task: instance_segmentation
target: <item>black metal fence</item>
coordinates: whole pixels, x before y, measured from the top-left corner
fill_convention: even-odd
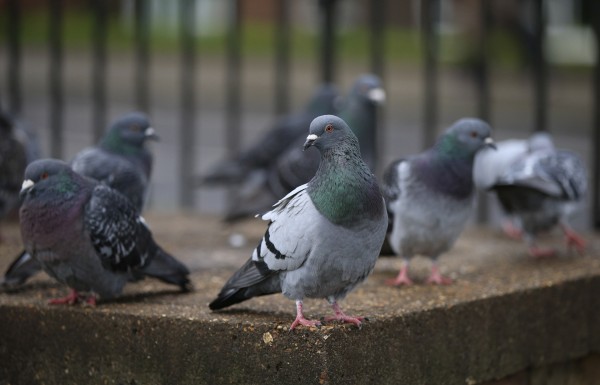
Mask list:
[[[180,127],[179,160],[180,206],[191,207],[194,201],[193,188],[188,181],[192,180],[194,157],[193,144],[196,140],[196,123],[200,109],[198,91],[193,80],[197,71],[201,71],[195,38],[197,0],[179,0],[179,12],[180,97],[179,116]],[[50,156],[63,156],[65,103],[63,49],[64,8],[73,3],[65,0],[47,0],[41,2],[48,12],[47,46],[49,59],[48,88]],[[242,40],[243,28],[242,8],[253,3],[240,0],[228,0],[225,79],[225,142],[228,154],[233,154],[240,150],[240,131],[243,108],[240,90],[244,63]],[[440,36],[438,27],[442,2],[438,0],[418,1],[423,59],[422,144],[432,143],[438,123],[439,93]],[[89,41],[93,58],[90,70],[91,82],[92,126],[94,141],[101,136],[107,123],[107,96],[106,81],[109,25],[108,20],[109,5],[116,2],[100,0],[87,0],[92,25]],[[6,108],[17,116],[23,111],[24,100],[22,90],[23,69],[22,47],[24,2],[17,0],[4,0],[0,5],[0,12],[5,13],[6,72],[3,90]],[[290,88],[292,31],[290,27],[292,0],[272,0],[272,6],[276,8],[274,34],[274,91],[273,110],[278,116],[290,110]],[[547,128],[548,114],[548,70],[544,48],[544,39],[546,35],[546,0],[526,0],[532,3],[533,49],[532,55],[533,93],[535,112],[532,130],[543,130]],[[151,61],[151,35],[150,0],[133,0],[135,68],[134,88],[135,108],[144,111],[151,111],[150,96],[154,90],[148,80]],[[592,165],[593,225],[600,229],[600,181],[598,174],[600,167],[600,45],[600,6],[597,1],[584,2],[589,8],[588,17],[595,33],[596,53],[593,89]],[[320,77],[323,81],[334,82],[339,64],[336,37],[339,9],[348,0],[309,0],[318,2],[320,37],[314,44],[318,54]],[[490,98],[491,88],[489,72],[492,66],[488,54],[492,13],[490,1],[480,0],[480,30],[476,50],[477,70],[476,85],[477,115],[486,120],[492,119]],[[360,3],[368,17],[369,70],[385,79],[387,72],[395,70],[386,67],[385,28],[389,23],[389,2],[385,0],[372,0]]]

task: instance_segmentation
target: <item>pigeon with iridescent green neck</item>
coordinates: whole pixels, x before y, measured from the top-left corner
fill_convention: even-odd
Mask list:
[[[439,256],[450,249],[464,228],[473,208],[474,202],[473,164],[476,153],[483,148],[493,145],[490,137],[491,129],[488,124],[478,119],[465,118],[456,122],[441,135],[433,147],[417,155],[394,161],[387,169],[384,176],[383,188],[391,223],[391,230],[388,237],[389,242],[395,253],[403,258],[403,265],[397,277],[387,283],[393,285],[413,284],[408,274],[408,264],[411,258],[417,254],[431,258],[433,263],[428,283],[445,284],[450,283],[451,279],[441,276],[436,262]]]
[[[190,286],[188,269],[182,264],[156,244],[149,229],[135,208],[125,196],[105,185],[74,172],[67,163],[52,159],[42,159],[32,163],[27,167],[21,193],[22,204],[20,210],[21,234],[26,251],[37,260],[49,275],[72,289],[70,296],[50,302],[56,304],[65,303],[72,304],[82,299],[91,304],[95,304],[97,295],[105,299],[118,296],[127,282],[149,276],[154,277],[187,290]]]
[[[361,325],[362,318],[346,316],[337,303],[368,276],[374,268],[387,228],[387,216],[384,202],[375,177],[361,158],[358,140],[344,121],[336,116],[324,115],[313,120],[303,148],[316,147],[321,155],[320,165],[315,175],[308,183],[298,187],[274,205],[273,209],[261,217],[270,222],[264,236],[248,261],[230,278],[214,301],[209,304],[211,309],[216,310],[244,301],[253,297],[281,292],[287,297],[296,301],[296,318],[289,329],[293,329],[299,325],[316,326],[321,322],[305,319],[303,312],[303,302],[305,298],[325,298],[332,305],[335,315],[329,319]]]

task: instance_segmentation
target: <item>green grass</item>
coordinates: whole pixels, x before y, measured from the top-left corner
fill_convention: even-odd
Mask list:
[[[421,62],[422,50],[419,32],[414,29],[387,27],[385,31],[385,57],[387,62],[415,64]],[[84,6],[65,8],[63,28],[64,46],[66,50],[87,50],[91,48],[92,18],[88,9]],[[242,56],[247,57],[271,57],[274,49],[274,25],[245,22],[242,31]],[[337,33],[337,46],[340,60],[368,60],[369,50],[369,30],[362,26],[351,29],[345,28]],[[25,12],[22,19],[22,42],[25,47],[46,47],[48,43],[48,12],[44,9]],[[502,31],[493,31],[490,41],[490,61],[496,67],[512,68],[520,65],[518,48],[513,40]],[[110,14],[108,25],[108,47],[111,52],[132,50],[134,33],[132,24],[125,25],[118,15]],[[315,60],[319,52],[318,36],[309,30],[296,27],[292,31],[292,57]],[[179,46],[177,31],[165,26],[156,25],[152,27],[150,39],[152,54],[177,54]],[[464,39],[457,35],[453,36],[443,35],[440,42],[442,62],[452,64],[464,64],[468,57]],[[223,34],[204,35],[197,38],[197,48],[200,56],[219,56],[226,53],[227,35]],[[0,25],[6,25],[6,12],[0,12]],[[0,33],[0,41],[6,41],[6,28],[1,28]]]

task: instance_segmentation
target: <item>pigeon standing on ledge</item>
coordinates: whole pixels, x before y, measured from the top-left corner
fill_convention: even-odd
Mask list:
[[[126,282],[149,276],[180,286],[183,290],[188,290],[190,286],[188,269],[156,244],[149,230],[133,205],[124,195],[92,179],[77,174],[67,163],[52,159],[44,159],[33,162],[27,167],[21,193],[22,204],[20,211],[21,232],[26,251],[41,264],[44,270],[51,276],[72,289],[72,293],[67,297],[51,301],[55,304],[66,303],[72,304],[82,299],[91,304],[95,304],[97,294],[102,298],[113,298],[120,294]]]
[[[385,171],[383,187],[392,228],[388,239],[395,253],[404,259],[402,267],[397,277],[386,282],[391,285],[409,285],[413,283],[408,274],[408,265],[411,258],[417,254],[432,258],[431,274],[426,282],[437,284],[449,284],[452,280],[441,275],[437,265],[438,257],[451,248],[464,228],[474,206],[473,164],[476,153],[487,146],[493,146],[490,125],[478,119],[466,118],[456,122],[443,133],[431,148],[417,155],[394,161]]]
[[[157,140],[158,138],[146,115],[139,112],[133,112],[122,116],[113,122],[97,146],[89,147],[78,153],[71,161],[71,166],[77,173],[94,179],[118,191],[130,200],[140,215],[147,196],[153,161],[152,153],[146,148],[147,140]],[[10,265],[4,275],[2,286],[9,288],[17,287],[41,270],[40,263],[23,250]],[[19,176],[19,190],[23,174],[24,166]]]
[[[310,326],[320,325],[319,321],[305,319],[303,312],[303,298],[327,298],[336,315],[325,320],[337,320],[361,326],[362,318],[348,316],[339,308],[338,301],[342,299],[371,273],[375,265],[387,229],[387,218],[384,202],[375,177],[361,158],[358,140],[345,122],[336,116],[324,115],[313,120],[303,148],[316,147],[321,155],[321,163],[315,175],[308,183],[298,187],[274,205],[273,209],[261,217],[270,222],[264,236],[248,261],[229,279],[217,297],[209,306],[215,311],[257,296],[282,292],[286,297],[296,300],[296,318],[290,327],[291,331],[299,325]]]
[[[583,162],[576,154],[569,151],[556,149],[549,134],[544,132],[540,132],[531,136],[528,142],[528,151],[501,170],[502,172],[490,189],[496,192],[503,210],[514,219],[514,229],[513,234],[517,237],[521,236],[528,245],[529,254],[535,257],[551,256],[555,254],[555,249],[539,247],[534,240],[538,234],[560,225],[565,235],[568,246],[574,246],[581,254],[585,249],[585,241],[569,226],[568,217],[580,206],[587,189],[586,169]]]

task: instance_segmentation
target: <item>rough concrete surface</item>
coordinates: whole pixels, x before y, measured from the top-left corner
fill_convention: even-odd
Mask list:
[[[386,287],[382,281],[395,275],[401,263],[398,258],[380,258],[374,273],[341,304],[347,313],[368,316],[370,320],[359,330],[355,326],[331,324],[315,329],[301,327],[292,333],[287,330],[294,317],[294,303],[280,294],[255,298],[221,312],[211,312],[207,306],[230,275],[244,262],[266,226],[262,221],[250,221],[232,228],[219,223],[218,218],[188,214],[151,213],[147,218],[158,242],[189,265],[196,291],[182,295],[169,286],[150,279],[128,286],[121,299],[101,303],[95,308],[83,306],[48,306],[47,299],[67,293],[67,289],[41,274],[16,292],[0,293],[0,384],[283,384],[295,382],[301,384],[474,384],[512,376],[526,369],[573,361],[600,351],[600,238],[588,233],[589,247],[585,256],[566,251],[557,234],[542,241],[559,246],[559,256],[541,261],[527,257],[523,244],[508,240],[496,230],[470,228],[459,240],[453,251],[440,259],[442,271],[457,279],[452,286],[434,287],[421,284],[407,288]],[[19,234],[16,224],[2,226],[3,241],[0,245],[0,268],[3,272],[19,249]],[[324,300],[306,300],[305,309],[308,317],[321,317],[332,312]],[[430,264],[420,257],[411,263],[416,281],[424,279]],[[233,231],[245,235],[247,245],[235,249],[227,241]]]

